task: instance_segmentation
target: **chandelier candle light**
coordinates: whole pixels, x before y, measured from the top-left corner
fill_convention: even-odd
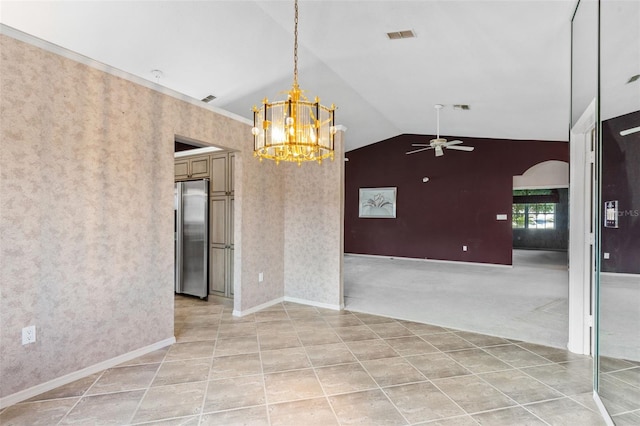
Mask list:
[[[317,161],[320,165],[323,159],[329,158],[334,159],[334,136],[336,132],[335,121],[335,106],[327,107],[320,105],[318,96],[311,102],[305,97],[298,84],[298,1],[295,0],[294,61],[293,86],[287,93],[287,100],[269,102],[266,97],[261,108],[253,107],[254,119],[254,126],[251,131],[254,136],[254,156],[258,157],[262,162],[263,158],[275,160],[276,164],[282,161],[302,163],[308,161]]]

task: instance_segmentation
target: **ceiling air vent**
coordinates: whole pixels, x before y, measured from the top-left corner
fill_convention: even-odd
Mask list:
[[[456,104],[452,106],[454,107],[452,108],[459,110],[470,110],[470,106],[467,104]]]
[[[200,101],[202,101],[206,103],[208,103],[216,99],[216,96],[212,95],[209,95],[207,96]]]
[[[415,33],[411,30],[404,30],[402,31],[392,32],[388,32],[387,35],[390,40],[404,39],[409,38],[413,38],[415,37]]]

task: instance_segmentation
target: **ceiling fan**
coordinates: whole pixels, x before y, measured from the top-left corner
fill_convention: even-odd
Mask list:
[[[437,135],[436,139],[432,139],[429,144],[414,143],[412,146],[417,147],[423,147],[418,149],[407,152],[405,154],[411,154],[427,150],[434,149],[436,158],[444,155],[444,148],[462,151],[473,151],[475,147],[467,146],[457,146],[463,143],[462,141],[458,140],[448,141],[444,138],[440,138],[439,131],[439,112],[444,106],[440,104],[436,104],[435,107],[437,114]]]

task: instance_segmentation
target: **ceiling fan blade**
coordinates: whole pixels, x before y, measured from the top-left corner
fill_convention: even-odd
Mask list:
[[[444,155],[443,148],[440,146],[436,146],[435,149],[435,156],[437,157],[442,156]]]
[[[449,147],[448,146],[461,144],[464,142],[459,140],[458,140],[455,140],[447,142],[446,141],[445,146]]]
[[[432,146],[430,144],[418,143],[413,143],[412,146],[417,146],[428,147]]]
[[[457,150],[470,152],[474,150],[474,147],[468,146],[448,146],[447,149]]]
[[[427,150],[432,149],[431,147],[425,147],[427,148],[422,148],[407,152],[405,153],[407,154],[411,154]]]

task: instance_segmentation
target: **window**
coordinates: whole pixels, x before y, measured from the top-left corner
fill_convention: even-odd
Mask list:
[[[555,229],[555,203],[536,203],[532,204],[526,203],[524,204],[513,204],[512,223],[514,229]]]
[[[556,206],[558,199],[558,193],[554,190],[513,190],[512,225],[513,229],[555,229],[556,217]]]

